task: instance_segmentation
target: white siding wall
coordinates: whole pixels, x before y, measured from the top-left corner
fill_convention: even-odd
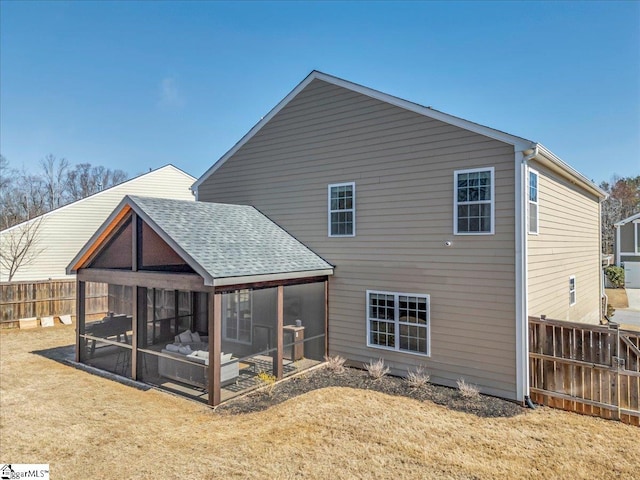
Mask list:
[[[515,399],[514,184],[514,148],[506,144],[315,79],[198,189],[199,200],[253,205],[337,268],[330,282],[329,342],[331,354],[340,354],[358,363],[384,356],[398,374],[418,364],[426,364],[434,382],[453,385],[459,376],[479,385],[484,392]],[[431,294],[431,358],[366,347],[366,289]],[[487,236],[453,236],[453,176],[456,169],[494,167],[496,180],[496,234]],[[356,238],[327,238],[327,184],[352,181],[356,183]],[[445,241],[453,241],[452,247],[445,247]]]
[[[528,235],[528,261],[529,315],[536,316],[545,315],[551,319],[598,324],[600,319],[600,232],[598,200],[542,166],[533,162],[531,166],[539,172],[539,235]],[[572,274],[576,276],[577,303],[573,306],[569,306],[569,278]]]
[[[105,220],[126,194],[132,195],[189,200],[195,200],[189,188],[196,179],[174,167],[169,165],[143,175],[84,199],[60,208],[42,216],[43,220],[38,232],[37,241],[34,251],[42,251],[32,264],[20,268],[12,280],[17,281],[27,281],[66,278],[74,278],[65,274],[65,268]],[[7,242],[7,236],[15,233],[22,226],[17,226],[0,233],[0,241]],[[0,281],[8,281],[7,272],[0,271]]]

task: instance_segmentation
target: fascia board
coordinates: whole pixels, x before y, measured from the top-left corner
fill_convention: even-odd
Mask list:
[[[123,209],[127,205],[131,206],[130,202],[131,198],[127,195],[125,195],[118,205],[96,231],[85,244],[82,248],[73,258],[67,266],[65,270],[67,275],[75,274],[77,270],[74,268],[77,264],[93,246],[96,241],[100,238],[109,226],[120,214]]]
[[[205,172],[191,187],[194,191],[210,176],[224,164],[228,158],[235,154],[239,149],[261,130],[264,125],[268,122],[294,98],[301,91],[312,81],[316,78],[313,71],[265,116],[257,123],[228,151]]]
[[[233,155],[254,136],[259,132],[264,125],[268,122],[310,83],[316,79],[350,90],[424,116],[447,123],[514,146],[517,151],[532,148],[534,143],[526,139],[512,135],[429,108],[402,99],[364,86],[317,71],[313,71],[297,86],[247,133],[227,152],[206,171],[191,187],[194,191],[208,178],[214,173]]]
[[[601,201],[608,198],[608,194],[579,172],[562,160],[541,144],[538,144],[539,155],[536,156],[536,160],[546,160],[554,166],[566,177],[586,190],[599,197]]]
[[[633,222],[639,219],[640,219],[640,213],[638,213],[633,215],[614,224],[617,227],[622,226],[630,222]]]

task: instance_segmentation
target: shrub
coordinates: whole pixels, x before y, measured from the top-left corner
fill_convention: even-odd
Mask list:
[[[364,364],[364,367],[367,371],[370,377],[376,380],[381,378],[386,375],[390,371],[389,367],[385,366],[384,361],[381,357],[379,360],[375,362],[372,359],[368,364]]]
[[[276,376],[268,372],[264,371],[260,371],[257,376],[258,380],[266,387],[267,392],[270,396],[273,394],[276,380],[277,380]]]
[[[415,371],[409,371],[405,379],[406,383],[413,388],[420,388],[429,383],[430,377],[425,371],[423,366],[418,366]]]
[[[624,272],[624,268],[617,266],[612,265],[605,268],[605,273],[610,283],[616,288],[620,288],[624,286],[625,277]]]
[[[478,387],[474,385],[466,383],[464,379],[462,378],[457,380],[457,385],[460,393],[463,397],[467,399],[474,400],[478,399],[480,395]]]
[[[327,363],[326,368],[333,373],[339,374],[345,372],[344,362],[345,364],[346,359],[338,355],[332,357],[326,356],[324,358]]]

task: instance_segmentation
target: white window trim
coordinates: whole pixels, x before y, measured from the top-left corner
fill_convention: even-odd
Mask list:
[[[328,184],[327,195],[327,210],[328,214],[327,217],[328,236],[337,238],[344,237],[356,237],[356,189],[355,182],[345,182],[341,183]],[[331,210],[331,189],[335,187],[340,187],[342,186],[351,186],[353,194],[352,203],[352,208],[343,210]],[[331,216],[332,212],[348,212],[348,210],[352,212],[353,225],[352,234],[332,234],[331,229]]]
[[[540,181],[540,177],[538,171],[529,167],[528,177],[527,188],[526,196],[527,194],[527,206],[528,206],[526,214],[527,216],[527,224],[528,234],[535,235],[539,235],[539,224],[540,214],[539,201]],[[530,184],[531,174],[536,175],[536,200],[534,201],[530,200]],[[530,205],[532,204],[536,205],[536,212],[537,210],[535,230],[531,230],[530,213]]]
[[[640,246],[638,243],[638,241],[640,237],[640,224],[637,220],[633,222],[634,228],[634,247],[635,253],[636,255],[640,254]]]
[[[495,167],[481,167],[483,168],[478,168],[459,170],[454,171],[453,181],[454,189],[453,187],[454,208],[453,235],[495,235]],[[490,171],[491,177],[491,198],[490,202],[491,206],[491,230],[488,232],[458,232],[458,183],[457,179],[459,174],[481,172],[485,171]],[[474,202],[472,203],[486,203],[486,201]]]
[[[569,293],[570,305],[568,306],[574,306],[577,302],[577,287],[576,276],[572,274],[569,278]],[[571,280],[573,280],[573,289],[571,289]],[[572,292],[573,294],[573,302],[571,302]]]
[[[430,317],[431,303],[429,294],[408,293],[372,290],[366,290],[365,306],[366,310],[366,329],[367,347],[389,351],[397,352],[402,354],[415,355],[423,357],[431,357],[431,324]],[[393,295],[394,297],[405,296],[412,296],[426,299],[427,303],[427,321],[426,325],[427,335],[427,353],[417,352],[399,349],[399,333],[395,334],[395,348],[370,343],[370,327],[371,321],[377,319],[371,319],[369,313],[369,299],[371,294]],[[398,303],[396,300],[394,311],[394,323],[396,328],[396,332],[399,332]]]

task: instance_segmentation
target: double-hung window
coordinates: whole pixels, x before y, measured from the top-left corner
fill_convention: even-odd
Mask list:
[[[464,235],[494,234],[494,214],[495,210],[494,203],[494,167],[454,171],[454,234]]]
[[[538,194],[538,173],[534,170],[530,169],[529,172],[528,201],[529,208],[528,209],[528,232],[531,234],[538,234],[539,230],[539,218],[538,211],[539,213]]]
[[[576,277],[572,275],[572,276],[569,277],[569,298],[570,306],[572,306],[576,304]]]
[[[347,182],[349,183],[330,184],[328,187],[328,235],[331,237],[348,237],[355,236],[355,182]]]
[[[430,355],[429,309],[430,311],[429,295],[386,292],[367,290],[367,346],[425,355]]]

